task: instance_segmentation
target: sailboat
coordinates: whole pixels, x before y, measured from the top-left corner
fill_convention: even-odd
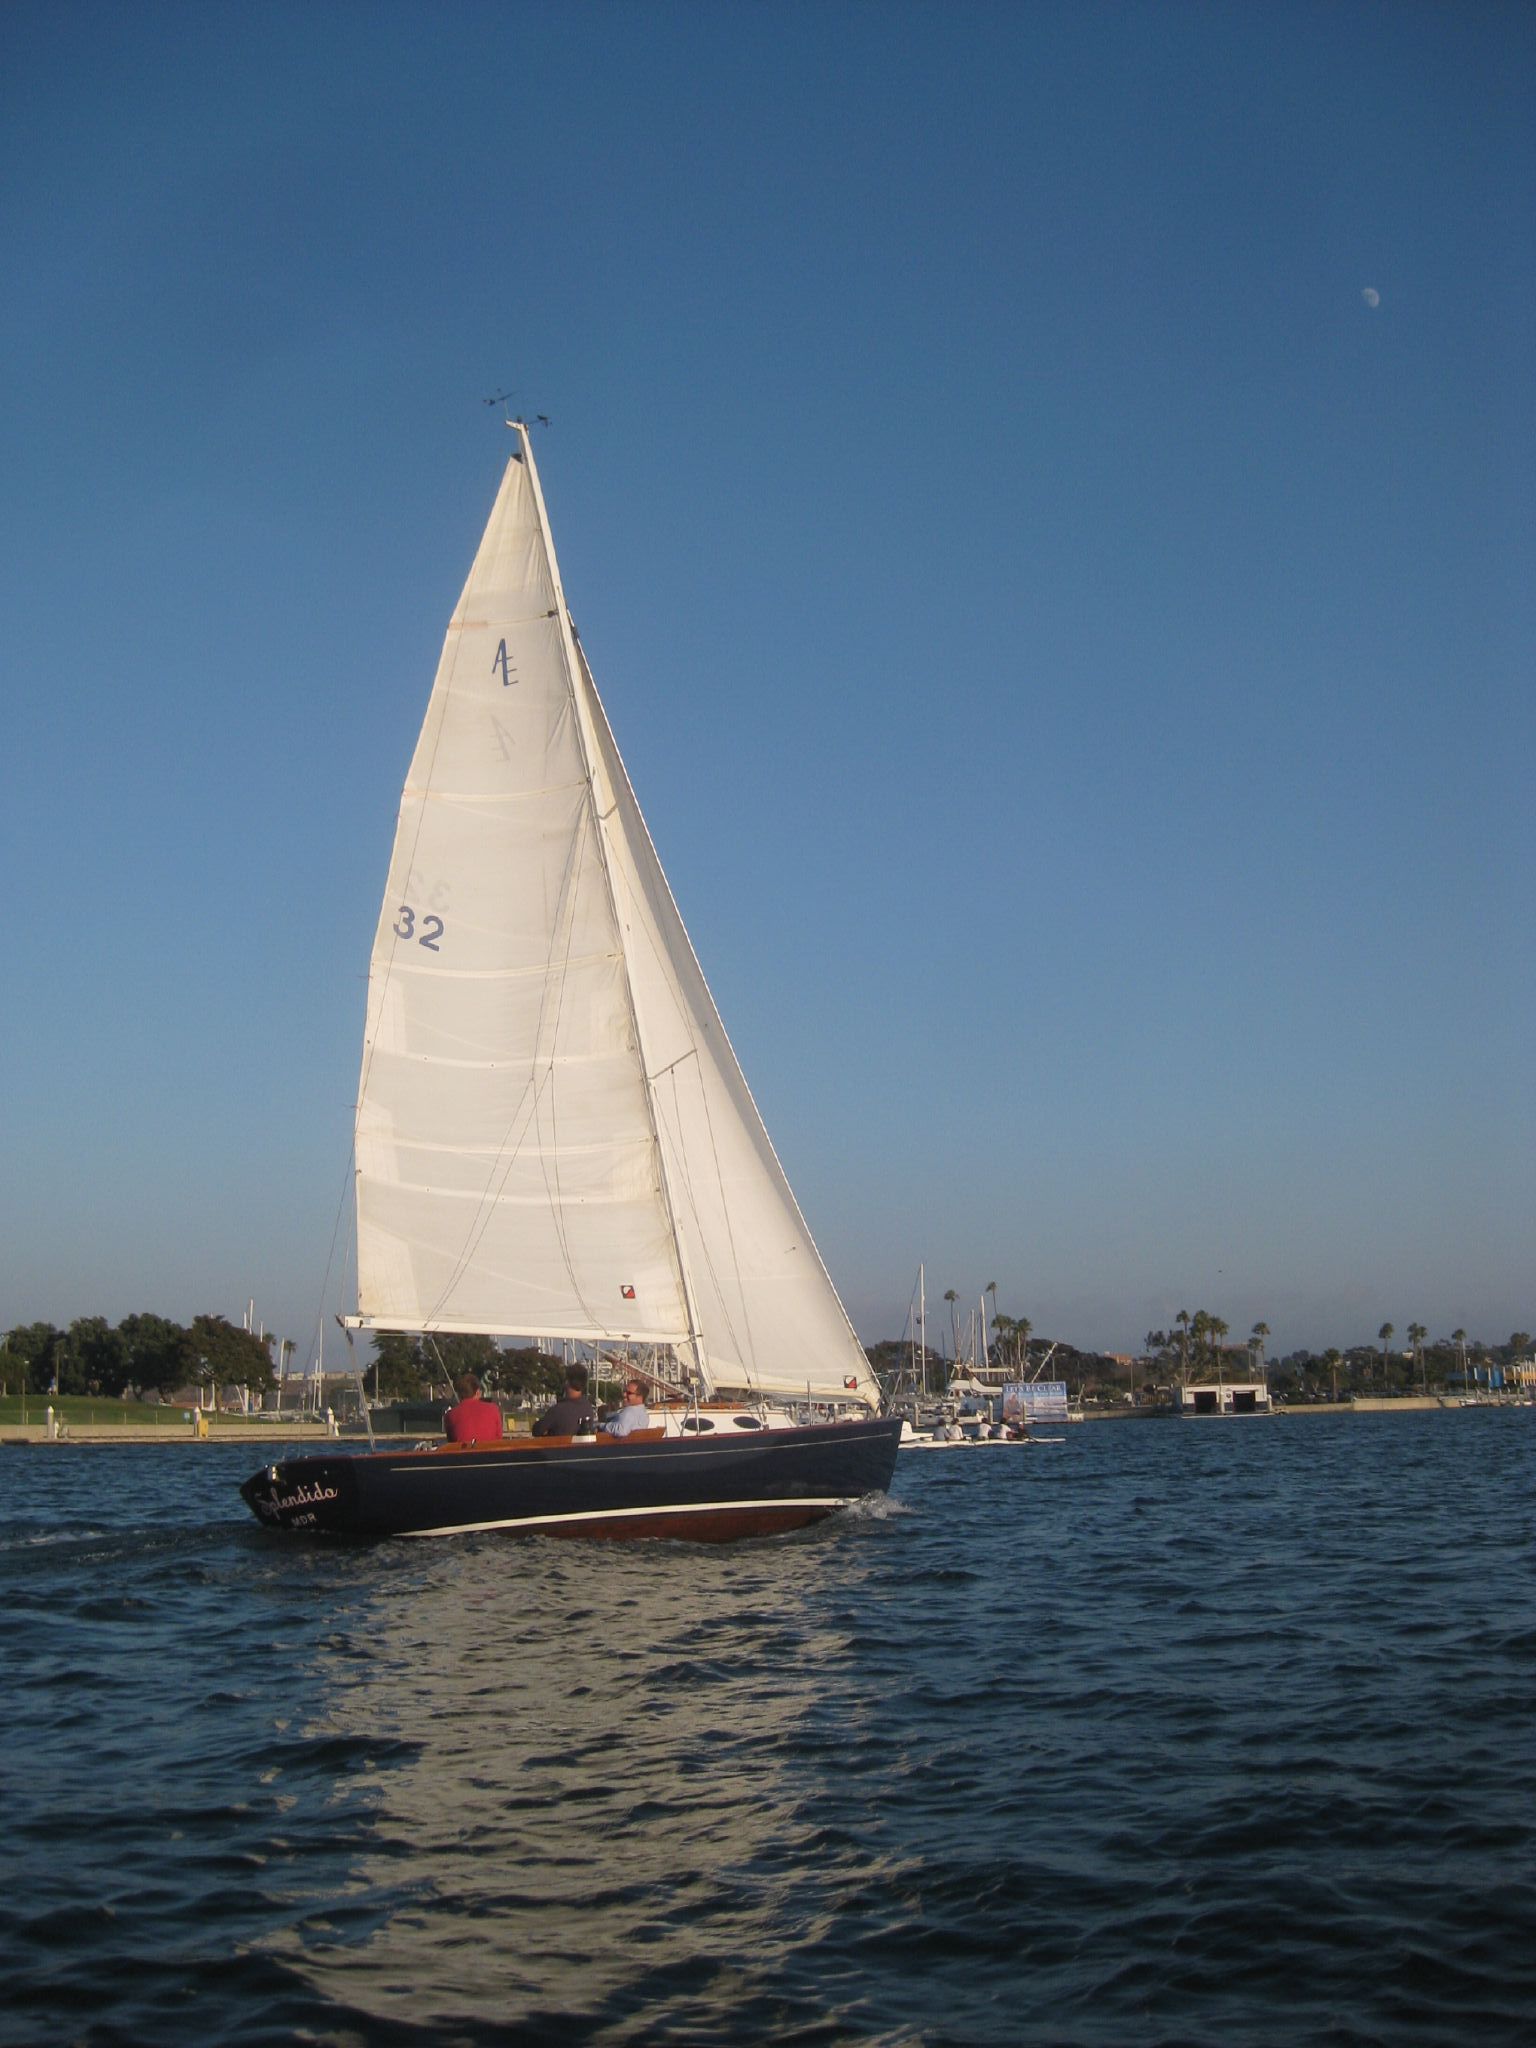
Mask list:
[[[386,889],[374,937],[354,1139],[358,1302],[350,1330],[467,1333],[573,1342],[601,1356],[639,1346],[668,1361],[668,1382],[688,1409],[684,1427],[613,1438],[524,1438],[292,1458],[256,1473],[240,1490],[260,1520],[277,1528],[379,1535],[503,1529],[578,1535],[723,1539],[802,1527],[890,1485],[901,1420],[883,1413],[880,1389],[802,1216],[730,1045],[642,817],[565,599],[527,423],[513,420],[516,442],[446,639],[402,798]]]

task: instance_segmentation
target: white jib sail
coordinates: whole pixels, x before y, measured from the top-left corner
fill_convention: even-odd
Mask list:
[[[525,428],[451,624],[401,805],[386,895],[374,942],[356,1134],[359,1319],[365,1326],[669,1343],[702,1366],[709,1385],[877,1399],[875,1383],[774,1156],[690,947],[567,619]]]

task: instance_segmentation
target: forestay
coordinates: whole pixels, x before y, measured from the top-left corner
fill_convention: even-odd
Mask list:
[[[447,637],[402,801],[386,895],[375,938],[356,1132],[359,1320],[363,1326],[671,1344],[711,1387],[878,1400],[870,1369],[809,1235],[731,1049],[655,853],[565,606],[526,428],[520,436]]]

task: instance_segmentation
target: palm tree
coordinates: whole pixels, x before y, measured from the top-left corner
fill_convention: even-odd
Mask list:
[[[1174,1320],[1181,1326],[1180,1337],[1181,1365],[1181,1380],[1188,1381],[1188,1347],[1191,1318],[1188,1310],[1180,1308]]]
[[[1382,1345],[1382,1378],[1383,1392],[1386,1391],[1388,1347],[1395,1332],[1394,1327],[1390,1322],[1386,1322],[1378,1330],[1378,1339]]]
[[[1209,1315],[1203,1308],[1196,1311],[1190,1321],[1190,1336],[1193,1343],[1196,1372],[1209,1372]]]
[[[1224,1350],[1223,1341],[1229,1330],[1229,1325],[1217,1316],[1207,1316],[1207,1329],[1215,1363],[1218,1386],[1222,1381]]]
[[[958,1366],[958,1335],[955,1306],[958,1300],[957,1290],[951,1288],[945,1292],[943,1299],[950,1305],[950,1315],[953,1355],[954,1361]]]
[[[1421,1382],[1421,1394],[1427,1394],[1424,1346],[1424,1340],[1427,1335],[1427,1329],[1422,1323],[1414,1322],[1408,1326],[1407,1334]]]
[[[1467,1334],[1463,1328],[1458,1328],[1452,1332],[1452,1341],[1457,1350],[1463,1393],[1465,1392],[1467,1367],[1466,1349]]]
[[[1256,1369],[1259,1376],[1263,1377],[1265,1369],[1265,1343],[1270,1332],[1269,1326],[1262,1320],[1252,1326],[1250,1349],[1256,1352]]]
[[[1332,1385],[1332,1401],[1336,1405],[1338,1401],[1338,1371],[1342,1355],[1337,1347],[1329,1347],[1324,1356],[1324,1362],[1330,1366]]]

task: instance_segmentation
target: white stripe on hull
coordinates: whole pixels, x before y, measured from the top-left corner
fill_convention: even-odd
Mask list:
[[[403,1530],[398,1534],[415,1537],[450,1535],[511,1528],[568,1527],[576,1523],[598,1524],[628,1520],[731,1515],[781,1511],[803,1512],[809,1510],[831,1513],[850,1506],[857,1496],[815,1497],[803,1496],[783,1499],[738,1500],[600,1510],[575,1510],[561,1514],[518,1517],[435,1526],[429,1529]]]

